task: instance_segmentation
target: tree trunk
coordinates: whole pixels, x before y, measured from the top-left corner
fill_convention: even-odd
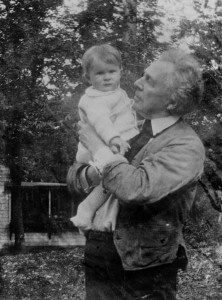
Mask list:
[[[12,211],[11,218],[10,235],[15,234],[15,250],[18,251],[22,250],[22,245],[24,241],[24,232],[22,212],[21,183],[23,176],[22,168],[21,151],[21,124],[23,116],[23,113],[17,109],[14,109],[12,113],[11,118],[9,118],[8,125],[5,131],[4,137],[5,139],[6,164],[10,171],[11,189],[11,195]]]
[[[137,8],[137,0],[123,0],[124,10],[124,16],[126,24],[127,25],[126,28],[125,32],[123,34],[123,42],[125,43],[134,44],[134,43],[136,39],[136,33],[137,29],[136,26]]]
[[[13,185],[12,184],[11,193],[12,210],[11,221],[11,234],[14,233],[15,235],[15,242],[14,246],[16,251],[20,251],[23,249],[24,237],[23,214],[22,216],[22,203],[21,186]]]

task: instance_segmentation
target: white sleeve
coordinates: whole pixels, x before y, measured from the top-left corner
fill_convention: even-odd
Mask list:
[[[120,134],[115,127],[110,118],[111,110],[111,106],[109,102],[104,99],[105,95],[104,97],[90,99],[87,97],[82,96],[81,100],[79,104],[80,115],[82,110],[86,115],[89,123],[89,124],[94,127],[97,133],[103,140],[108,146],[110,141],[110,140],[115,137],[120,136]]]

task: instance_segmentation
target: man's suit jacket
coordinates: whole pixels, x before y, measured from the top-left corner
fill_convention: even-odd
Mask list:
[[[152,139],[139,151],[130,164],[123,160],[119,160],[106,165],[103,174],[103,184],[105,188],[116,196],[120,203],[120,210],[117,219],[117,225],[114,234],[114,242],[122,261],[123,266],[125,270],[136,270],[172,262],[176,259],[179,247],[185,247],[182,232],[184,222],[187,217],[195,196],[198,178],[202,175],[205,156],[205,151],[202,142],[192,128],[182,120],[180,120],[157,136]]]

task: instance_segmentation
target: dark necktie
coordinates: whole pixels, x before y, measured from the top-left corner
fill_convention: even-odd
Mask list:
[[[135,156],[149,140],[149,139],[153,137],[152,129],[150,120],[145,120],[145,121],[141,130],[139,134],[131,139],[129,142],[129,143],[131,147],[127,153],[126,152],[125,156],[130,163]]]

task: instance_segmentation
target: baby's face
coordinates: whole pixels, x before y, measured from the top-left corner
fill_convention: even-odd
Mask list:
[[[106,91],[110,91],[114,90],[118,87],[120,83],[121,71],[120,67],[118,65],[106,63],[102,61],[96,60],[91,67],[88,76],[89,81],[95,89],[106,92]]]

